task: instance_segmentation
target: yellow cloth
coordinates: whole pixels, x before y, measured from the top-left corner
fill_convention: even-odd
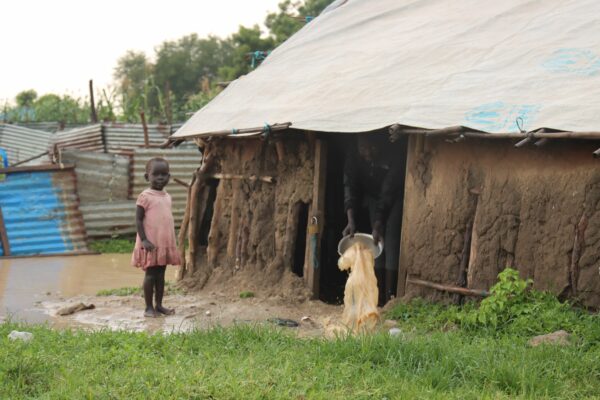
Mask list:
[[[351,270],[345,287],[343,319],[344,324],[355,333],[368,332],[374,329],[379,320],[379,312],[377,308],[378,296],[377,280],[374,271],[374,257],[371,251],[363,243],[356,243],[345,251],[338,261],[338,266],[340,270]]]

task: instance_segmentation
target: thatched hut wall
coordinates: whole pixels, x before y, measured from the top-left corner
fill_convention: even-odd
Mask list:
[[[212,145],[211,155],[214,159],[214,166],[208,175],[219,176],[206,248],[198,245],[196,253],[195,275],[189,280],[199,282],[202,286],[207,282],[228,283],[222,287],[235,287],[244,290],[258,287],[283,291],[275,285],[285,281],[292,287],[305,289],[301,279],[292,273],[293,257],[299,229],[299,209],[311,202],[313,190],[313,151],[307,139],[301,135],[283,137],[279,142],[258,139],[224,140]],[[273,178],[272,184],[265,181]]]
[[[523,277],[533,278],[535,288],[578,299],[586,306],[600,307],[600,283],[598,258],[600,254],[600,164],[590,155],[598,146],[597,142],[555,140],[542,147],[531,146],[517,150],[509,140],[470,140],[460,143],[449,143],[442,139],[410,137],[400,267],[407,276],[449,285],[460,284],[461,273],[466,275],[466,287],[486,290],[494,284],[498,273],[506,267],[517,268]],[[439,300],[447,295],[406,282],[401,278],[400,290],[409,296],[422,296]]]

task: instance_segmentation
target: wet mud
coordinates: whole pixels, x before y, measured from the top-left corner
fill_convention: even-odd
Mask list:
[[[239,298],[243,287],[236,285],[201,290],[193,293],[166,295],[164,301],[165,306],[175,308],[176,315],[154,318],[143,318],[144,300],[140,294],[125,296],[96,296],[99,290],[140,286],[144,272],[129,266],[130,254],[15,259],[0,261],[0,321],[8,319],[33,323],[46,323],[55,328],[66,328],[73,327],[93,330],[102,329],[172,333],[240,324],[274,324],[269,320],[290,319],[299,323],[298,328],[291,328],[301,336],[314,336],[331,335],[344,330],[340,323],[342,307],[303,299],[297,299],[255,291],[255,297]],[[68,316],[59,316],[57,311],[81,303],[95,305],[94,309],[80,311]],[[167,281],[174,281],[176,269],[170,266],[167,270]]]

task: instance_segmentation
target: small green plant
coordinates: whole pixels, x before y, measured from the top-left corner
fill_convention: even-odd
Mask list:
[[[106,289],[98,291],[96,295],[99,296],[119,296],[142,295],[142,287],[121,287],[123,288],[110,289]],[[176,286],[171,282],[167,281],[165,284],[165,294],[170,295],[185,294],[184,290]]]
[[[243,299],[247,298],[251,298],[255,297],[255,294],[253,292],[249,291],[242,291],[239,296]]]
[[[502,327],[520,316],[529,315],[536,309],[535,305],[530,300],[527,289],[534,282],[530,279],[524,280],[519,277],[519,272],[511,268],[507,268],[498,274],[499,281],[490,289],[491,295],[483,300],[479,308],[473,312],[466,314],[465,321],[470,324],[476,324],[495,328]]]

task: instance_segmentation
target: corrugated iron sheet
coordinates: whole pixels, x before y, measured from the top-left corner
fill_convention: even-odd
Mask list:
[[[0,123],[0,148],[4,148],[7,152],[10,165],[32,157],[48,151],[53,133],[36,130],[10,124],[4,124]],[[48,157],[42,157],[24,164],[27,165],[36,165],[49,162]]]
[[[111,237],[109,236],[135,234],[136,231],[135,222],[136,209],[135,200],[123,200],[119,201],[82,204],[80,208],[83,215],[88,237],[92,238]]]
[[[189,182],[195,170],[199,167],[202,156],[197,147],[192,148],[158,149],[137,149],[133,151],[132,172],[132,196],[136,198],[138,194],[149,186],[144,177],[146,163],[152,158],[159,157],[165,158],[169,162],[171,175],[172,179],[166,189],[172,198],[172,203],[173,213],[176,225],[178,227],[184,215],[187,199],[187,188],[175,182],[173,178],[177,178],[185,182]]]
[[[108,202],[128,199],[130,188],[129,176],[130,168],[130,158],[114,154],[110,154],[93,152],[86,152],[70,150],[61,153],[62,158],[62,162],[75,165],[79,196],[82,204],[94,202]]]
[[[54,135],[52,143],[62,150],[71,149],[76,149],[86,151],[90,151],[103,152],[105,149],[101,124],[97,124],[59,132]]]
[[[144,132],[142,124],[104,124],[103,129],[106,151],[115,153],[119,153],[125,150],[131,150],[144,146]],[[169,125],[148,125],[149,144],[161,144],[170,136],[171,128]]]
[[[18,168],[19,171],[6,173],[6,178],[0,182],[0,201],[11,252],[12,255],[60,254],[87,251],[86,234],[81,213],[79,209],[79,200],[77,194],[76,179],[74,169],[71,167],[63,169],[54,168],[40,171],[29,171],[25,168]],[[4,255],[3,249],[0,255]]]
[[[17,125],[32,129],[45,131],[47,132],[54,133],[60,131],[68,130],[89,125],[87,124],[81,124],[71,123],[63,125],[58,122],[19,122],[15,124]]]

